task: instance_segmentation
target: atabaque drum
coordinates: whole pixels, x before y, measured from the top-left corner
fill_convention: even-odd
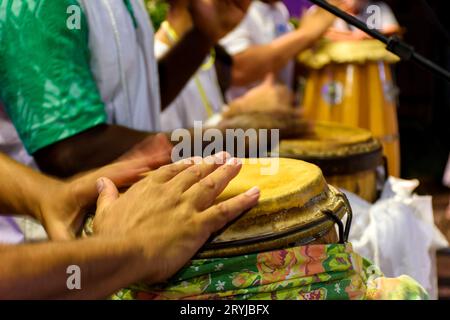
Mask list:
[[[293,159],[271,158],[263,159],[244,159],[242,169],[238,176],[233,180],[219,197],[219,202],[235,196],[257,185],[261,191],[261,196],[258,205],[244,214],[211,239],[198,254],[199,258],[215,258],[242,255],[310,244],[319,244],[344,243],[347,237],[351,220],[351,210],[344,195],[335,188],[327,184],[320,169],[313,164]],[[350,216],[345,227],[341,220],[346,215]]]
[[[312,164],[293,159],[244,159],[242,170],[223,192],[218,201],[222,201],[246,191],[257,184],[261,189],[261,197],[257,206],[246,212],[211,238],[198,254],[171,278],[160,284],[139,283],[123,289],[113,295],[112,299],[127,300],[131,299],[148,300],[318,300],[369,299],[373,297],[384,297],[378,290],[374,291],[380,285],[372,283],[382,275],[375,266],[356,253],[347,239],[351,218],[351,211],[345,196],[332,186],[328,186],[319,168]],[[420,292],[417,285],[400,286],[401,282],[397,280],[385,290],[404,292]],[[185,302],[186,307],[177,312],[182,315],[206,314]],[[253,311],[244,310],[241,314],[257,314]],[[409,294],[413,298],[425,295]],[[343,218],[347,213],[347,218],[344,227]]]
[[[389,175],[400,176],[400,149],[397,113],[397,89],[392,74],[391,65],[398,61],[397,57],[387,51],[382,43],[376,40],[363,40],[361,41],[343,41],[337,42],[325,41],[312,50],[307,51],[300,56],[300,62],[308,68],[308,75],[306,79],[303,95],[304,116],[308,119],[315,121],[329,121],[369,130],[373,136],[381,141],[385,155],[388,161]]]
[[[280,157],[299,159],[313,163],[320,167],[328,183],[334,186],[345,189],[358,195],[369,202],[374,202],[377,198],[386,174],[385,163],[380,142],[373,137],[369,131],[333,123],[323,122],[318,122],[313,125],[311,132],[297,139],[291,139],[281,140],[278,151]]]

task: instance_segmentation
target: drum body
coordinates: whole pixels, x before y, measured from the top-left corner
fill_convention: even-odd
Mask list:
[[[232,181],[217,201],[222,201],[244,192],[253,186],[258,185],[261,190],[261,197],[258,205],[247,212],[211,239],[197,255],[201,258],[216,258],[243,255],[256,252],[263,252],[310,244],[329,244],[343,242],[345,238],[345,231],[340,220],[347,214],[351,215],[351,210],[344,195],[335,188],[327,185],[319,168],[315,165],[292,159],[263,159],[272,166],[278,161],[276,173],[268,175],[262,174],[263,165],[257,164],[260,159],[245,159],[242,170],[236,179]],[[340,226],[338,235],[335,228],[337,222]],[[347,219],[349,224],[352,219]]]
[[[330,121],[366,129],[372,132],[373,136],[382,142],[384,153],[388,162],[389,175],[398,177],[400,173],[400,150],[397,111],[397,90],[392,75],[391,66],[396,60],[391,54],[386,51],[380,42],[373,40],[329,43],[317,49],[314,58],[306,55],[300,60],[309,67],[309,73],[306,81],[303,102],[305,116],[310,119],[320,121]]]
[[[341,125],[335,123],[319,122],[314,125],[312,133],[299,139],[282,140],[280,144],[278,152],[281,157],[299,159],[313,163],[320,167],[328,183],[337,187],[345,189],[358,195],[362,198],[370,202],[374,202],[377,198],[378,194],[378,184],[385,174],[381,167],[385,164],[380,143],[372,137],[371,133],[365,130]]]

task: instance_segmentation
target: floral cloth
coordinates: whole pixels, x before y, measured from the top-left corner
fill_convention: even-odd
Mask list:
[[[158,286],[137,285],[120,291],[114,295],[112,299],[146,299],[163,300],[186,299],[196,300],[219,299],[248,300],[337,300],[388,299],[427,299],[428,295],[423,288],[412,279],[406,276],[395,279],[385,279],[379,269],[353,251],[351,244],[341,245],[334,244],[303,246],[269,252],[219,259],[205,259],[192,261],[166,284]]]

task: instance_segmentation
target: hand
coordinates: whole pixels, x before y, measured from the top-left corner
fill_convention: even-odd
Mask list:
[[[224,118],[230,118],[243,113],[287,113],[293,115],[296,110],[292,107],[293,103],[293,95],[289,88],[283,85],[276,84],[274,78],[273,74],[269,74],[263,83],[249,91],[247,94],[231,102],[228,110],[224,114]]]
[[[155,135],[151,135],[135,146],[129,151],[119,158],[119,161],[128,160],[147,158],[151,158],[155,162],[161,163],[163,165],[171,163],[171,154],[173,146],[170,142],[168,137],[161,133]]]
[[[216,43],[220,39],[235,28],[242,20],[245,16],[248,8],[251,4],[251,0],[190,0],[190,10],[193,21],[195,27],[207,37],[212,43]]]
[[[151,283],[158,283],[167,280],[188,262],[203,245],[213,233],[219,230],[242,213],[257,204],[259,197],[259,188],[254,188],[245,193],[218,204],[214,202],[229,183],[241,170],[242,165],[238,159],[230,159],[224,164],[229,155],[222,153],[196,164],[191,161],[184,161],[163,167],[150,173],[148,177],[136,184],[120,197],[117,189],[109,179],[103,178],[99,181],[100,194],[97,205],[97,211],[94,220],[94,234],[104,237],[127,238],[141,248],[144,256],[143,277]]]
[[[85,174],[66,182],[63,182],[55,180],[46,186],[46,190],[41,200],[40,210],[41,222],[52,240],[69,240],[74,238],[80,229],[83,222],[87,210],[95,204],[98,194],[96,187],[96,181],[101,177],[108,177],[116,184],[121,187],[129,186],[142,178],[145,173],[166,163],[161,163],[159,159],[141,159],[139,160],[122,161]]]

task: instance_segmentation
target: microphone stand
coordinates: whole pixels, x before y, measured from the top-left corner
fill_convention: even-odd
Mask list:
[[[437,75],[450,82],[450,72],[443,68],[416,52],[414,48],[400,39],[399,37],[395,36],[388,37],[377,30],[369,28],[366,24],[355,17],[345,12],[323,0],[308,0],[311,2],[345,21],[385,44],[386,44],[386,49],[396,55],[401,59],[407,61],[411,61],[436,75]]]

